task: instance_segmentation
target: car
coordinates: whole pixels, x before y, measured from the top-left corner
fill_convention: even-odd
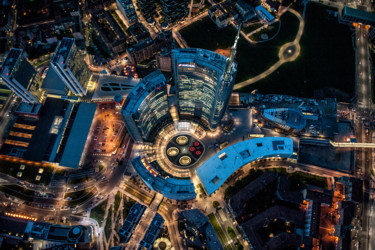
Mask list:
[[[221,150],[226,147],[229,143],[230,142],[226,141],[224,142],[219,145],[219,149]]]
[[[234,122],[235,121],[232,120],[228,121],[228,123],[224,126],[223,130],[226,132],[229,132],[233,126]]]

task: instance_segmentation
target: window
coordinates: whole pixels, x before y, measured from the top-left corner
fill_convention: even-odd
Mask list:
[[[251,156],[250,152],[247,150],[243,150],[245,151],[240,152],[240,154],[243,160],[244,159],[245,159]]]

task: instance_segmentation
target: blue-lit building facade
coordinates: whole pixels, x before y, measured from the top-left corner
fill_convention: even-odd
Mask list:
[[[122,115],[128,131],[134,140],[138,142],[152,142],[157,135],[159,129],[172,122],[172,119],[169,112],[168,100],[167,95],[166,80],[161,71],[155,71],[143,78],[132,90],[127,97],[122,108]]]
[[[173,74],[174,80],[176,85],[178,109],[180,120],[192,120],[201,121],[201,124],[208,129],[215,130],[219,124],[223,116],[231,94],[237,70],[236,63],[232,64],[232,70],[230,73],[229,83],[223,79],[228,62],[228,58],[219,54],[208,50],[193,48],[186,48],[173,50],[172,58]]]

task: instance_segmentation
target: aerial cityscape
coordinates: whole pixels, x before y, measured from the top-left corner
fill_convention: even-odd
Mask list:
[[[194,249],[229,250],[360,250],[375,250],[375,65],[375,3],[371,0],[1,0],[0,8],[0,249],[45,249],[54,250],[87,249],[104,250],[143,249],[166,250]]]

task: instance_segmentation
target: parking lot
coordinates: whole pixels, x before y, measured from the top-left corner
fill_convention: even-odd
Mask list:
[[[96,156],[110,156],[115,153],[122,140],[125,126],[121,116],[120,110],[116,108],[115,103],[108,103],[106,104],[100,104],[98,107],[98,111],[94,119],[93,131],[92,131],[90,151]]]

